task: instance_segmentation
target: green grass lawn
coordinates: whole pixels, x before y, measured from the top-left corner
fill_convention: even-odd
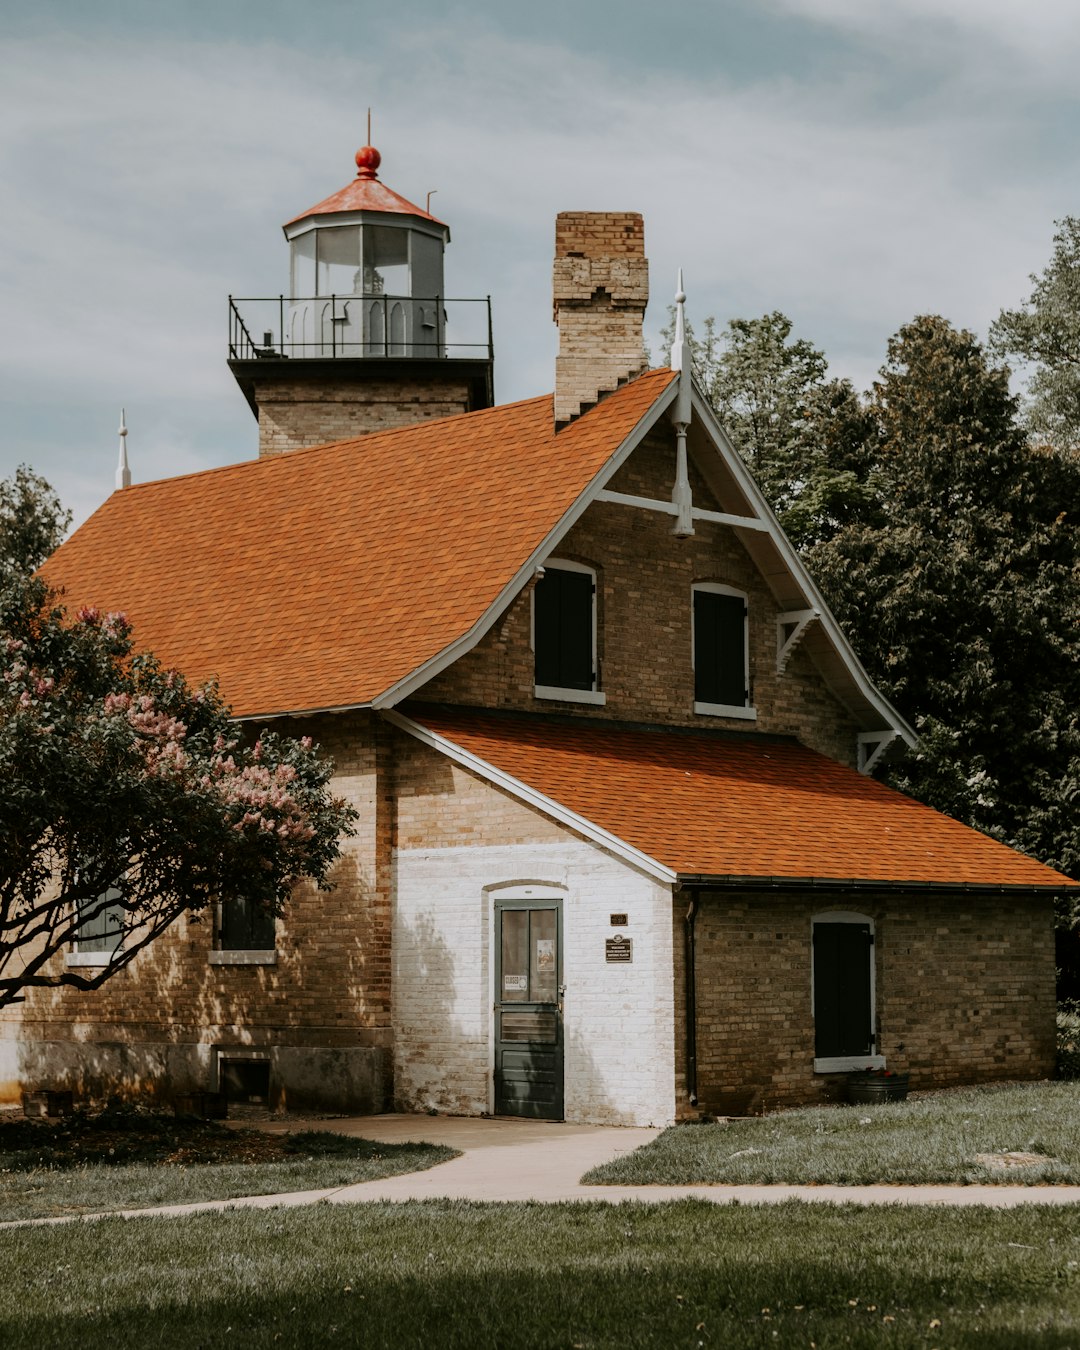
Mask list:
[[[317,1130],[281,1136],[128,1109],[45,1124],[17,1119],[0,1122],[0,1221],[67,1215],[294,1191],[326,1189],[428,1168],[459,1155],[450,1148],[426,1144],[385,1144]]]
[[[806,1205],[719,1207],[696,1201],[660,1205],[479,1205],[448,1201],[213,1213],[178,1219],[114,1220],[0,1232],[0,1343],[11,1350],[117,1347],[366,1347],[532,1350],[541,1347],[798,1347],[877,1346],[983,1350],[1080,1346],[1080,1214],[1075,1207],[1002,1211]]]
[[[673,1127],[631,1154],[589,1171],[582,1181],[603,1184],[790,1183],[818,1184],[919,1183],[1080,1183],[1080,1082],[1046,1082],[981,1088],[937,1094],[885,1105],[806,1108],[763,1117]],[[1040,1154],[1046,1160],[1029,1166],[997,1168],[976,1161],[976,1155],[1010,1153]]]

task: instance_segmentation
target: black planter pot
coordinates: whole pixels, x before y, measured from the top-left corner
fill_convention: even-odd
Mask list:
[[[907,1099],[910,1083],[910,1075],[906,1073],[888,1075],[853,1075],[847,1082],[848,1101],[853,1104],[876,1104],[893,1101],[901,1101]]]

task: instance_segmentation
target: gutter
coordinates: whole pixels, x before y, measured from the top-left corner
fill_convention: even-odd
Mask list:
[[[698,1104],[697,1062],[696,1051],[696,984],[695,927],[698,904],[698,893],[692,890],[684,921],[685,953],[685,1016],[687,1090],[691,1107]]]
[[[842,892],[877,891],[930,892],[979,895],[1013,895],[1017,897],[1034,894],[1047,897],[1073,895],[1080,883],[1063,877],[1060,883],[1004,884],[819,878],[815,877],[773,877],[718,875],[680,873],[676,889],[747,892],[812,891],[838,891]]]

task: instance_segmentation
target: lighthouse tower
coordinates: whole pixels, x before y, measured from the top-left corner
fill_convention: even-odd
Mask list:
[[[447,299],[444,284],[444,250],[451,236],[447,225],[379,181],[380,153],[368,144],[356,153],[357,176],[341,190],[298,215],[283,227],[290,251],[289,294],[259,298],[229,297],[229,365],[258,420],[260,456],[491,406],[493,393],[490,299]]]

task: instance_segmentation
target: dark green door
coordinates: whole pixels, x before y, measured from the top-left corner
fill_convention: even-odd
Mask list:
[[[557,903],[504,902],[496,904],[495,1114],[559,1120],[563,1118],[563,1060],[561,1000],[560,910]]]

